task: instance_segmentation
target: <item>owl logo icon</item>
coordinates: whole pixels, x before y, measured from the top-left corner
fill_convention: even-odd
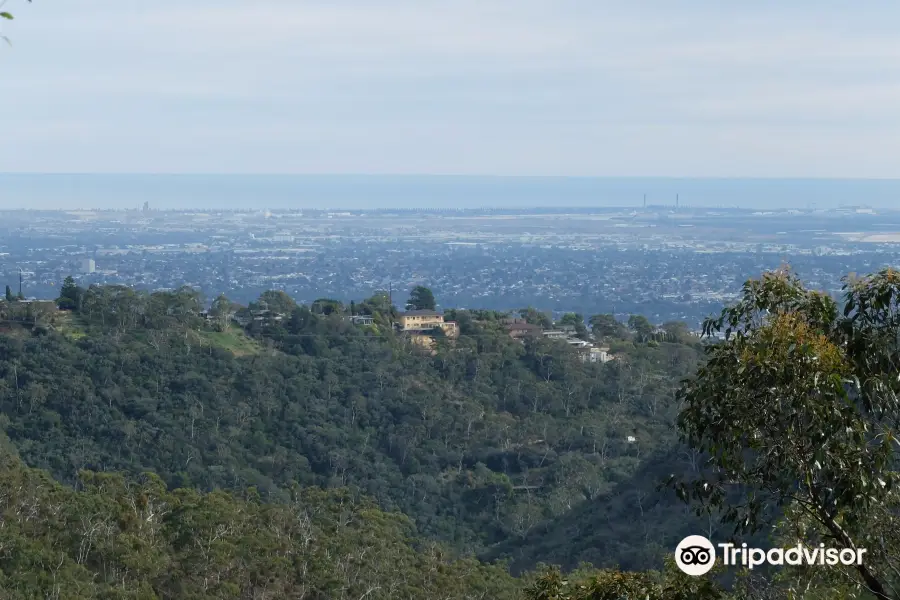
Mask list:
[[[678,567],[686,574],[692,576],[701,576],[709,572],[715,564],[715,548],[711,541],[702,536],[693,535],[685,538],[677,545],[675,552],[675,561]]]

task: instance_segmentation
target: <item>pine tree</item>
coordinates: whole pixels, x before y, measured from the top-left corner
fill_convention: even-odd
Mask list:
[[[60,310],[78,310],[83,291],[76,283],[72,276],[68,276],[64,281],[57,303]]]

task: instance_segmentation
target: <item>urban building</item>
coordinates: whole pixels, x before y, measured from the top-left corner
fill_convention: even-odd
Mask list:
[[[87,258],[89,259],[82,259],[81,264],[81,272],[84,274],[93,274],[96,270],[96,264],[94,259]]]

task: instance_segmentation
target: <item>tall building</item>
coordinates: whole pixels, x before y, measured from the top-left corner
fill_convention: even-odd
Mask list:
[[[82,273],[89,274],[95,272],[96,268],[95,259],[82,259],[81,264],[81,269]]]

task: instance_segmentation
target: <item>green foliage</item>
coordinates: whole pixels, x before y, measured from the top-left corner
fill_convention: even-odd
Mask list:
[[[634,335],[603,315],[591,319],[618,356],[611,364],[586,364],[565,342],[543,339],[511,340],[498,312],[447,311],[461,326],[459,339],[439,338],[433,356],[407,343],[389,327],[394,308],[379,294],[358,306],[375,317],[375,327],[358,327],[345,320],[341,304],[327,299],[302,307],[281,292],[267,292],[245,310],[220,296],[205,318],[200,295],[189,288],[147,294],[122,286],[94,286],[84,291],[79,314],[67,313],[65,329],[28,337],[0,336],[0,423],[23,458],[80,489],[64,488],[5,453],[0,470],[0,594],[5,598],[51,597],[62,589],[72,598],[381,597],[511,598],[528,581],[527,598],[697,598],[747,600],[794,598],[850,599],[869,587],[880,600],[892,599],[898,543],[895,438],[900,276],[889,270],[848,284],[845,312],[826,296],[807,291],[788,273],[769,274],[745,287],[744,300],[705,325],[707,334],[725,328],[727,341],[705,346],[708,361],[697,370],[700,344],[679,322],[655,330],[643,316],[629,319]],[[685,577],[661,561],[682,536],[702,532],[721,540],[714,511],[746,533],[774,524],[777,541],[867,547],[869,562],[854,571],[785,569],[776,578],[742,575],[727,596],[715,579]],[[515,582],[504,569],[457,556],[471,552],[512,559],[517,572],[547,560],[571,568],[586,559],[605,569],[582,568],[566,577],[551,569]],[[694,516],[657,482],[674,471],[677,491],[712,512],[707,520]],[[126,478],[87,470],[125,471]],[[547,316],[526,309],[526,316],[539,321]]]
[[[175,327],[187,327],[195,329],[200,325],[203,300],[199,292],[186,286],[170,292],[155,292],[151,294],[136,290],[128,286],[116,285],[103,286],[93,285],[83,292],[79,312],[86,323],[98,326],[104,330],[114,329],[119,335],[129,332],[152,330],[163,330]]]
[[[221,332],[228,332],[232,325],[233,320],[242,307],[231,301],[223,294],[213,301],[208,312],[208,314],[217,330]]]
[[[631,315],[628,320],[628,328],[634,333],[636,338],[641,342],[645,342],[649,340],[653,334],[654,328],[653,326],[647,318],[641,315]]]
[[[602,314],[592,316],[589,321],[594,334],[600,338],[626,339],[628,336],[628,332],[624,325],[617,320],[612,314]]]
[[[0,11],[0,20],[14,20],[14,15],[7,11]],[[1,39],[9,43],[9,39],[2,35],[0,35],[0,39]],[[2,7],[5,2],[0,2],[0,7]],[[29,3],[33,0],[27,0]],[[9,298],[6,299],[9,300]]]
[[[267,310],[274,314],[283,315],[289,315],[297,308],[297,304],[286,292],[280,291],[267,291],[262,294],[256,303],[251,303],[249,307],[252,311],[263,310]]]
[[[69,275],[64,281],[60,291],[60,295],[57,301],[57,305],[60,310],[79,311],[81,308],[85,290],[77,285],[74,279]]]
[[[236,356],[243,356],[259,354],[263,349],[261,345],[255,340],[247,336],[241,329],[233,327],[226,331],[201,331],[198,335],[198,345],[202,346],[205,342],[211,348],[218,348],[226,350]]]
[[[660,483],[673,472],[689,473],[693,471],[691,463],[700,461],[701,457],[694,455],[689,448],[667,446],[642,454],[642,439],[633,446],[633,458],[640,464],[632,475],[603,482],[602,487],[590,490],[592,500],[576,505],[549,521],[536,526],[524,540],[509,539],[482,554],[485,559],[508,558],[514,573],[528,570],[538,563],[553,563],[569,570],[584,562],[603,567],[618,567],[628,572],[661,566],[661,557],[671,554],[672,550],[684,537],[702,532],[712,539],[725,540],[730,533],[713,521],[698,517],[669,490],[660,488]],[[585,485],[590,484],[592,471],[598,467],[589,455],[573,464],[573,479]],[[762,540],[764,547],[769,540]]]
[[[699,355],[692,348],[666,344],[657,349],[633,348],[618,361],[604,365],[584,363],[566,343],[537,339],[525,346],[510,338],[497,319],[482,321],[468,316],[467,330],[456,340],[440,339],[435,357],[423,354],[384,327],[360,328],[335,315],[316,314],[303,305],[281,318],[249,322],[246,334],[235,324],[227,332],[195,315],[196,301],[188,289],[145,296],[127,287],[93,287],[87,291],[80,318],[89,334],[79,339],[55,334],[24,340],[0,337],[0,408],[10,421],[6,428],[27,461],[72,484],[77,470],[87,468],[138,473],[153,469],[171,486],[234,489],[255,485],[265,499],[282,499],[289,485],[350,486],[372,496],[383,508],[408,513],[422,533],[464,551],[480,551],[501,541],[527,538],[543,521],[556,519],[587,500],[593,500],[636,474],[645,455],[675,442],[675,381],[693,368]],[[651,551],[632,563],[636,567],[653,565],[660,555]],[[256,306],[269,306],[281,296],[265,293]],[[626,442],[637,431],[641,444]]]
[[[285,503],[262,503],[252,487],[238,496],[219,491],[203,495],[192,489],[168,490],[155,475],[146,474],[132,481],[117,475],[81,471],[78,492],[52,481],[46,473],[24,467],[16,458],[0,450],[0,594],[4,599],[57,597],[71,599],[118,598],[152,599],[161,598],[272,598],[324,599],[329,598],[417,599],[422,598],[481,598],[514,599],[519,585],[501,567],[482,564],[470,559],[452,559],[439,545],[416,543],[411,523],[401,515],[382,512],[369,501],[344,491],[293,488]]]
[[[5,325],[15,324],[22,327],[24,331],[35,334],[46,333],[49,329],[53,328],[59,317],[55,303],[46,301],[30,302],[22,302],[17,299],[12,302],[0,302],[0,317]]]
[[[357,314],[364,315],[375,315],[379,314],[385,316],[392,317],[396,317],[396,309],[391,303],[389,292],[381,290],[376,292],[372,297],[365,300],[358,305]]]
[[[6,285],[5,290],[5,300],[8,302],[12,302],[16,299],[15,298],[9,285]]]
[[[546,329],[552,328],[553,324],[549,315],[532,307],[527,307],[519,311],[520,316],[525,319],[527,323],[539,326]]]
[[[407,302],[406,307],[407,310],[435,310],[436,306],[436,302],[433,293],[429,288],[422,286],[416,286],[412,291]]]
[[[546,569],[526,591],[526,600],[724,600],[727,596],[711,575],[700,577],[691,577],[683,574],[670,559],[666,559],[665,571],[623,572],[617,569],[601,570],[582,569],[565,577],[555,568]]]
[[[343,314],[344,310],[343,304],[339,301],[333,299],[321,298],[313,302],[310,308],[315,313],[324,315],[339,314]]]
[[[726,341],[708,346],[708,361],[678,392],[685,407],[678,420],[685,441],[708,456],[707,470],[692,480],[675,484],[680,494],[712,510],[722,509],[724,518],[741,531],[754,531],[776,522],[784,539],[800,539],[815,546],[823,539],[836,548],[867,548],[867,559],[862,566],[846,568],[843,575],[883,599],[900,597],[898,573],[900,550],[897,485],[898,359],[900,320],[900,274],[889,269],[868,277],[846,281],[844,314],[828,295],[807,290],[788,270],[769,273],[744,285],[743,299],[703,325],[706,335],[725,329]]]
[[[687,326],[684,322],[676,321],[665,322],[661,327],[666,340],[676,343],[685,344],[689,344],[697,342],[696,338],[692,335]]]
[[[576,313],[565,313],[559,321],[559,326],[569,326],[574,327],[576,336],[583,339],[587,339],[588,330],[585,324],[585,320],[583,315]]]

